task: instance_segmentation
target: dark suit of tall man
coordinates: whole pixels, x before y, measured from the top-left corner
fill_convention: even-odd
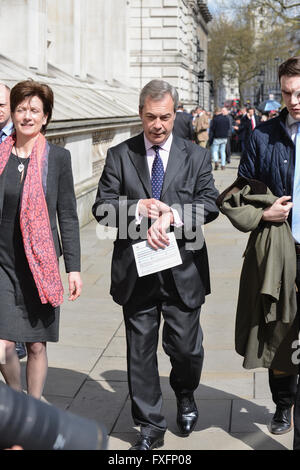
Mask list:
[[[115,224],[119,230],[115,243],[112,262],[111,294],[114,300],[123,307],[126,328],[129,390],[132,401],[132,412],[135,423],[157,431],[166,431],[166,422],[161,413],[162,400],[157,365],[156,354],[160,314],[164,316],[163,346],[166,353],[170,356],[172,367],[170,383],[177,396],[194,391],[199,383],[203,359],[202,332],[199,322],[200,308],[210,290],[208,260],[206,246],[200,232],[200,226],[215,219],[219,213],[215,201],[218,194],[212,177],[210,153],[195,144],[174,135],[170,151],[161,194],[161,201],[177,209],[183,223],[183,227],[173,227],[182,259],[182,265],[154,274],[138,278],[133,252],[132,244],[146,238],[147,224],[141,224],[139,237],[136,241],[129,230],[134,227],[136,206],[139,200],[152,197],[151,184],[143,133],[112,148],[108,151],[105,167],[100,180],[96,201],[93,207],[93,214],[100,223],[113,225],[106,212],[111,204],[116,213]],[[129,210],[130,214],[127,220],[127,235],[119,224],[119,220],[124,220]],[[190,237],[196,233],[197,242]]]

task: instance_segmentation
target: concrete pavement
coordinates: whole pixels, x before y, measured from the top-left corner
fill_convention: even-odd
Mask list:
[[[168,424],[163,450],[247,450],[292,449],[293,432],[277,437],[268,432],[267,425],[274,411],[274,405],[270,396],[267,373],[264,369],[248,370],[242,369],[242,359],[234,350],[234,333],[235,311],[243,252],[248,236],[237,231],[224,216],[220,215],[218,219],[204,228],[210,260],[212,292],[202,309],[201,322],[204,333],[205,358],[201,384],[195,394],[199,411],[199,419],[195,432],[187,438],[183,438],[177,433],[176,418],[176,400],[168,382],[170,363],[160,344],[158,358],[164,402],[163,408]],[[62,309],[59,344],[48,344],[49,362],[49,372],[45,390],[45,397],[49,402],[83,416],[95,419],[105,425],[110,434],[109,450],[126,450],[136,439],[136,430],[131,418],[127,384],[125,332],[120,307],[112,302],[109,294],[112,239],[100,240],[96,235],[97,230],[102,230],[102,234],[113,237],[113,231],[100,228],[93,222],[82,229],[82,274],[84,285],[82,297],[72,305],[66,300]],[[233,156],[232,163],[227,166],[225,171],[214,171],[217,187],[221,191],[235,180],[239,158]]]

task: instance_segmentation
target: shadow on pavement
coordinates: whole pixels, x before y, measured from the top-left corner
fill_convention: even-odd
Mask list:
[[[128,444],[128,448],[135,442],[138,429],[134,425],[131,416],[131,409],[128,391],[126,372],[121,370],[109,370],[99,375],[99,380],[92,380],[87,373],[82,373],[67,369],[51,368],[50,366],[44,395],[48,402],[62,408],[84,417],[96,420],[99,424],[104,425],[110,435],[114,435]],[[195,394],[199,412],[199,419],[195,431],[198,432],[215,428],[219,428],[235,438],[240,440],[250,448],[256,450],[287,450],[286,446],[275,440],[268,432],[267,427],[271,419],[272,415],[268,406],[259,405],[251,401],[215,388],[200,384]],[[178,449],[182,438],[178,433],[176,422],[176,401],[167,377],[161,377],[161,387],[164,398],[163,411],[168,424],[168,431],[174,435],[173,440],[178,439]],[[201,449],[201,434],[199,434],[199,449]],[[216,432],[211,437],[217,441]],[[216,451],[219,444],[216,442]],[[265,431],[260,427],[265,427]]]

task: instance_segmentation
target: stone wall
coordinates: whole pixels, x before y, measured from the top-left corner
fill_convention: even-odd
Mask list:
[[[206,68],[207,58],[207,34],[206,23],[203,19],[199,9],[197,1],[179,0],[131,0],[130,19],[130,78],[135,87],[140,88],[153,78],[162,78],[176,86],[179,92],[180,98],[188,107],[192,107],[201,101],[199,96],[203,88],[198,86],[198,74],[201,69]],[[199,61],[199,49],[202,49],[202,57]],[[208,100],[206,92],[205,105]],[[208,90],[205,84],[203,89]]]
[[[55,88],[55,105],[53,122],[49,126],[47,136],[51,141],[63,146],[71,151],[80,221],[82,225],[91,219],[90,209],[105,160],[107,148],[141,131],[141,124],[138,115],[138,93],[144,84],[154,78],[162,78],[177,86],[181,100],[189,108],[194,107],[200,100],[201,91],[207,89],[206,84],[199,88],[198,74],[201,69],[206,68],[207,34],[206,24],[209,20],[205,1],[194,0],[0,0],[0,80],[12,87],[16,82],[29,78],[45,82]],[[200,58],[199,49],[203,52]]]

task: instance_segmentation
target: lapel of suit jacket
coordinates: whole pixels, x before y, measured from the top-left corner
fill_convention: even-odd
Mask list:
[[[148,197],[152,199],[152,191],[148,165],[147,160],[146,151],[144,141],[143,132],[134,139],[132,141],[129,145],[129,156],[131,160],[137,171],[137,173],[143,185]]]
[[[178,174],[181,166],[184,162],[187,155],[187,151],[183,139],[179,139],[176,135],[173,134],[173,139],[172,144],[170,150],[168,162],[166,170],[161,194],[161,198],[163,197],[167,190],[170,184]]]

